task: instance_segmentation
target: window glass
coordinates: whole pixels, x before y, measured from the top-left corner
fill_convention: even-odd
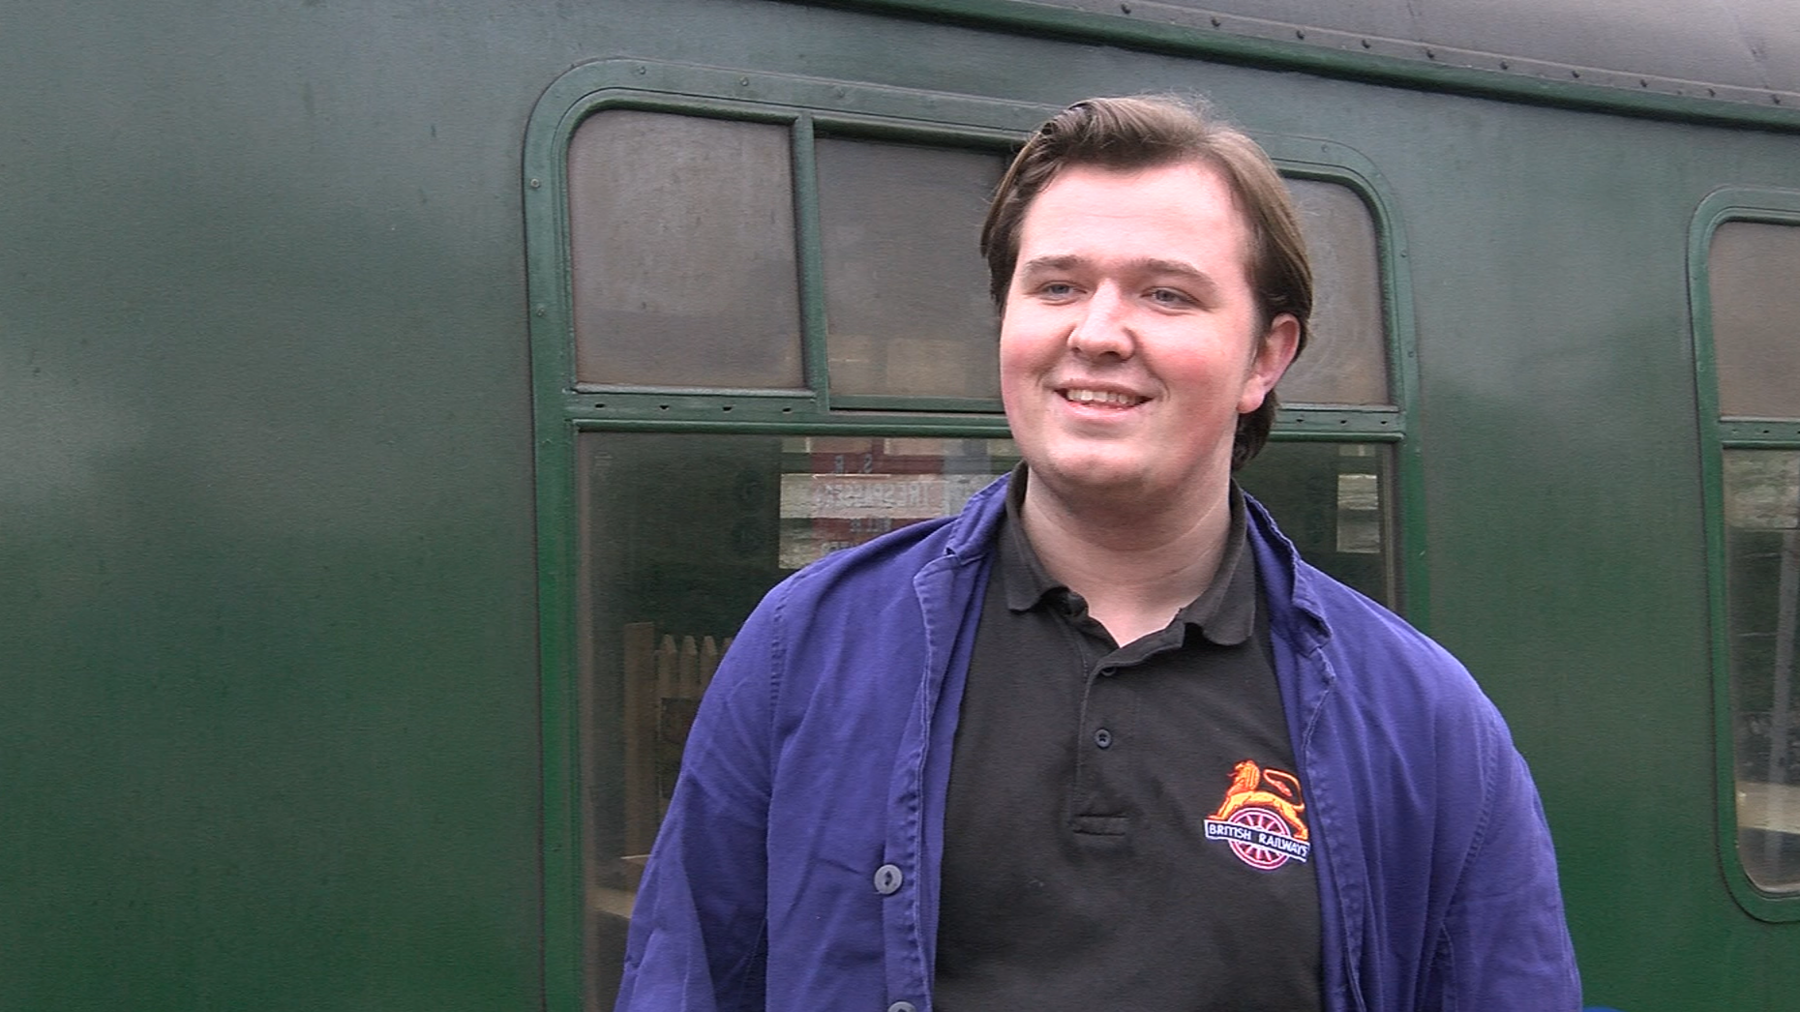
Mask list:
[[[837,138],[821,138],[815,143],[832,391],[841,394],[998,398],[997,317],[987,294],[987,270],[977,248],[977,230],[1005,165],[999,156],[975,152]]]
[[[1800,418],[1800,370],[1793,346],[1800,330],[1800,226],[1748,221],[1727,221],[1713,233],[1708,264],[1713,339],[1721,413],[1730,416]]]
[[[1315,303],[1310,344],[1281,381],[1277,393],[1284,404],[1391,405],[1377,240],[1374,222],[1366,204],[1351,189],[1335,183],[1291,178],[1287,181],[1300,215],[1315,278]]]
[[[1390,445],[1370,443],[1271,442],[1238,476],[1241,485],[1270,511],[1283,533],[1295,544],[1303,558],[1370,597],[1398,608],[1397,580],[1392,547],[1395,543],[1392,484],[1392,449]]]
[[[1724,478],[1730,690],[1733,719],[1738,850],[1742,865],[1756,887],[1769,892],[1800,892],[1800,715],[1795,673],[1796,630],[1800,616],[1800,452],[1777,450],[1726,450],[1724,456]]]
[[[803,381],[789,130],[780,126],[628,110],[609,110],[587,118],[572,135],[568,157],[570,246],[578,383],[734,388],[800,388]]]
[[[577,437],[580,580],[578,586],[586,937],[590,1009],[607,1009],[617,988],[626,927],[645,859],[670,797],[689,726],[714,671],[746,615],[777,580],[828,553],[919,521],[956,512],[976,490],[1016,464],[1016,450],[1006,440],[589,432]]]

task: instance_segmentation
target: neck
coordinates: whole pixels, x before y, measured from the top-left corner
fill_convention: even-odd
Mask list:
[[[1026,535],[1049,574],[1086,600],[1089,614],[1102,624],[1117,643],[1126,644],[1165,627],[1176,613],[1201,595],[1212,582],[1223,556],[1230,523],[1228,486],[1198,501],[1184,500],[1178,508],[1122,509],[1118,504],[1086,505],[1059,497],[1032,478],[1027,486],[1021,515]]]

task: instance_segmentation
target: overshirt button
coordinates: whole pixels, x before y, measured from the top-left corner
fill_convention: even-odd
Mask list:
[[[1100,728],[1095,731],[1094,736],[1094,741],[1097,747],[1104,750],[1109,748],[1113,740],[1112,734],[1108,729]]]
[[[900,868],[893,864],[885,864],[877,869],[873,879],[874,885],[878,893],[885,896],[893,894],[899,889],[903,881],[903,875]]]
[[[916,1008],[912,1003],[905,1001],[899,1001],[892,1004],[888,1007],[887,1012],[916,1012]]]

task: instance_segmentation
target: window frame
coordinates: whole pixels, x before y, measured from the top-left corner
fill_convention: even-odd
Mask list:
[[[819,134],[992,150],[1005,156],[1059,107],[912,89],[634,59],[609,59],[575,66],[553,82],[539,99],[528,122],[521,165],[533,403],[543,766],[543,902],[546,1008],[581,1010],[585,985],[578,632],[576,443],[579,433],[595,431],[1011,438],[998,400],[830,395],[817,187],[810,145]],[[690,387],[622,387],[576,383],[566,152],[575,130],[587,116],[613,107],[784,124],[791,127],[804,390],[743,390]],[[1254,134],[1285,176],[1345,185],[1366,204],[1375,228],[1389,383],[1389,406],[1285,405],[1277,412],[1272,441],[1392,443],[1395,586],[1410,621],[1426,629],[1429,596],[1425,566],[1407,565],[1425,546],[1420,441],[1417,434],[1417,370],[1406,242],[1391,192],[1375,166],[1357,151],[1331,140]]]
[[[1698,204],[1689,232],[1688,279],[1696,368],[1706,553],[1709,653],[1712,672],[1717,809],[1716,838],[1721,871],[1732,896],[1749,915],[1768,922],[1800,921],[1800,891],[1780,894],[1765,892],[1752,881],[1739,855],[1736,786],[1736,745],[1731,693],[1732,676],[1724,499],[1724,455],[1727,450],[1800,450],[1800,418],[1765,418],[1721,415],[1710,287],[1710,250],[1715,231],[1728,222],[1753,222],[1800,226],[1800,191],[1734,186],[1715,189]]]

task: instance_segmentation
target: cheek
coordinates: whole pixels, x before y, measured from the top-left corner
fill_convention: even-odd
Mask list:
[[[1022,405],[1024,392],[1034,385],[1033,372],[1017,345],[1002,339],[999,350],[999,383],[1003,407],[1010,414]]]
[[[998,346],[999,367],[1003,382],[1010,376],[1018,375],[1032,369],[1044,354],[1041,341],[1034,341],[1028,336],[1030,329],[1019,326],[1019,320],[1016,314],[1009,314],[1002,318]]]
[[[1145,353],[1146,364],[1167,383],[1180,388],[1206,392],[1209,396],[1226,389],[1234,390],[1248,374],[1247,366],[1234,349],[1226,352],[1214,338],[1196,339],[1189,337],[1179,342],[1169,342],[1157,350],[1162,352],[1152,360],[1150,353]]]
[[[1042,406],[1034,399],[1048,375],[1055,370],[1060,359],[1060,347],[1057,342],[1044,340],[1034,328],[1017,326],[1020,320],[1015,317],[1002,320],[998,349],[999,384],[1003,408],[1015,423],[1022,423]]]

